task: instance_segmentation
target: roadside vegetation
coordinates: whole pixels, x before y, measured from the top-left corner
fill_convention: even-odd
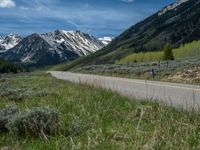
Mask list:
[[[109,76],[113,76],[129,78],[137,79],[152,80],[164,81],[173,82],[183,83],[198,84],[200,83],[200,56],[195,58],[182,59],[174,60],[162,61],[158,62],[158,61],[138,63],[122,64],[114,64],[98,65],[94,65],[86,66],[78,68],[75,68],[69,71],[90,74],[104,75]],[[154,71],[154,77],[153,79],[152,72],[152,68]]]
[[[22,74],[4,76],[0,78],[0,123],[0,127],[4,126],[4,130],[0,130],[0,149],[24,149],[28,150],[35,149],[40,150],[47,149],[51,150],[70,149],[200,149],[200,134],[199,123],[200,121],[199,112],[192,111],[188,112],[181,109],[170,108],[164,105],[151,102],[139,101],[121,96],[113,92],[85,85],[80,85],[55,79],[48,74],[38,73]]]
[[[144,52],[132,54],[125,57],[118,61],[116,61],[116,64],[126,64],[138,62],[145,62],[158,61],[162,61],[164,56],[164,52],[165,48],[161,51],[155,52]],[[174,57],[174,59],[182,59],[191,58],[195,57],[200,56],[200,41],[193,41],[193,42],[183,45],[178,48],[172,50],[173,55]]]

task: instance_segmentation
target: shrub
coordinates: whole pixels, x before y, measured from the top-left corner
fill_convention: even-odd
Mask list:
[[[0,97],[7,98],[8,100],[12,100],[17,102],[18,101],[24,100],[23,99],[27,96],[23,93],[25,93],[25,90],[21,89],[17,89],[12,87],[10,87],[6,84],[2,84],[2,86],[0,88]]]
[[[15,106],[10,106],[5,108],[1,110],[0,111],[0,131],[5,131],[6,129],[6,127],[5,127],[8,122],[8,121],[12,116],[18,112],[18,108]]]
[[[164,48],[164,53],[163,60],[174,60],[173,51],[172,50],[172,46],[170,44],[166,44]]]
[[[41,136],[46,138],[46,136],[53,136],[57,134],[60,128],[60,118],[59,113],[51,109],[47,108],[34,108],[32,110],[17,114],[12,118],[11,118],[6,126],[10,132],[11,133],[16,134],[20,136],[32,136],[36,137]]]

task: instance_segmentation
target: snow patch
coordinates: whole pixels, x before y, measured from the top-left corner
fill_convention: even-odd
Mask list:
[[[111,42],[113,42],[111,41],[115,38],[113,37],[101,37],[103,38],[99,38],[99,39],[105,46],[109,44]]]
[[[173,10],[179,6],[183,3],[184,3],[188,1],[190,0],[180,0],[175,3],[169,5],[163,9],[158,13],[158,16],[160,16],[168,12],[168,11]]]

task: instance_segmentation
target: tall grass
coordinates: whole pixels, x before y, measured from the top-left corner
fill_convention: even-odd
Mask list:
[[[161,61],[163,58],[164,51],[160,51],[158,52],[143,52],[135,54],[132,54],[127,56],[116,62],[116,64],[127,64],[137,62],[144,62],[157,61]],[[187,58],[196,57],[200,55],[200,41],[193,41],[193,42],[180,46],[179,48],[173,49],[174,58],[177,59],[183,58]]]
[[[51,150],[80,149],[95,149],[99,150],[106,149],[112,150],[123,149],[200,149],[199,140],[200,131],[199,128],[200,117],[198,112],[187,112],[169,107],[150,102],[138,101],[124,97],[110,91],[105,90],[84,85],[73,84],[65,81],[57,80],[45,74],[26,74],[7,77],[0,80],[0,88],[4,89],[8,94],[16,96],[9,92],[9,88],[28,91],[27,95],[29,95],[29,90],[34,92],[20,101],[16,101],[0,95],[0,109],[4,108],[8,105],[16,104],[21,110],[30,110],[35,107],[48,107],[59,110],[62,122],[61,126],[64,132],[61,133],[55,137],[44,140],[42,138],[22,137],[5,133],[0,133],[0,149],[9,149],[24,150],[42,150],[46,149]],[[40,96],[35,94],[42,91],[47,91],[52,94]]]

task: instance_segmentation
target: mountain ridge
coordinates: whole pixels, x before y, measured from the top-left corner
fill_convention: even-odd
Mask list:
[[[0,52],[3,51],[5,51],[12,48],[18,44],[23,38],[23,37],[17,34],[12,33],[6,36],[0,36]]]
[[[30,35],[26,37],[17,44],[17,45],[10,49],[3,51],[0,53],[0,57],[1,57],[12,62],[18,63],[27,66],[40,66],[51,65],[75,59],[79,57],[86,56],[97,51],[105,46],[102,42],[91,35],[84,33],[80,31],[70,31],[60,30],[56,30],[53,32],[45,33],[41,34],[35,33]]]

